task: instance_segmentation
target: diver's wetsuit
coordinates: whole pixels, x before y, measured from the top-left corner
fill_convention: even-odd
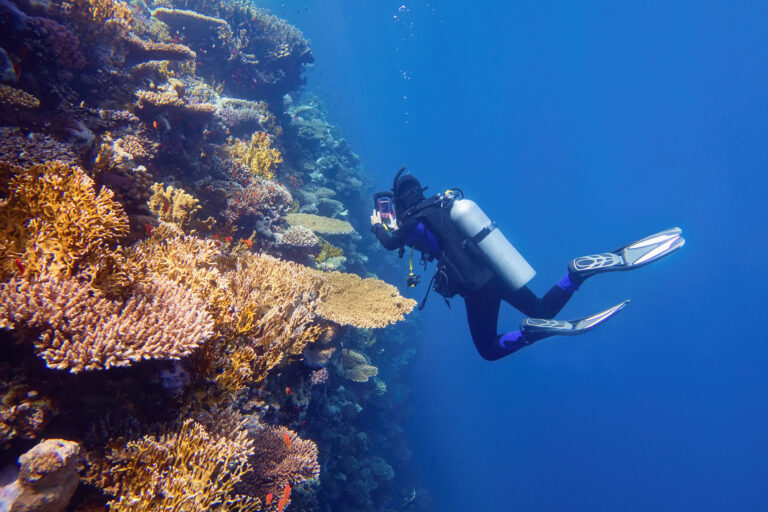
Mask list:
[[[536,340],[525,340],[519,330],[500,335],[496,332],[501,301],[505,301],[529,317],[536,318],[551,319],[562,309],[578,286],[567,277],[551,288],[543,298],[538,298],[526,285],[515,292],[504,284],[500,278],[495,277],[484,286],[476,290],[461,293],[465,300],[470,331],[477,350],[483,358],[493,361],[506,356]],[[439,257],[441,244],[439,237],[416,217],[406,217],[395,232],[387,231],[382,224],[374,224],[371,229],[381,244],[388,250],[395,250],[407,245],[424,252],[434,259]]]

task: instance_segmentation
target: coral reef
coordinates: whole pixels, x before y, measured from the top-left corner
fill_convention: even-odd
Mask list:
[[[330,121],[320,100],[300,90],[305,68],[314,58],[301,31],[266,11],[239,0],[157,0],[149,3],[112,0],[77,0],[61,3],[0,0],[0,224],[0,450],[10,462],[29,449],[31,440],[59,437],[78,442],[84,455],[78,469],[89,485],[79,486],[69,505],[70,489],[57,491],[68,510],[276,510],[356,512],[394,510],[408,485],[400,470],[409,454],[400,425],[408,413],[408,391],[399,380],[413,356],[413,321],[405,320],[409,335],[396,326],[415,305],[386,283],[371,278],[374,237],[365,236],[369,202],[359,158]]]

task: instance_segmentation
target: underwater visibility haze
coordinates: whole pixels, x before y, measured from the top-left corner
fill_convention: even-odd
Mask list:
[[[718,510],[760,511],[768,508],[768,371],[764,308],[768,300],[768,207],[768,94],[768,5],[762,2],[538,2],[211,0],[74,0],[66,2],[0,1],[0,510],[89,511],[363,511]],[[630,299],[625,308],[587,334],[541,338],[494,362],[480,356],[470,333],[464,299],[431,293],[423,310],[417,309],[434,271],[413,258],[420,285],[407,287],[409,250],[401,260],[378,242],[396,234],[371,226],[372,193],[388,189],[402,166],[432,195],[456,186],[482,209],[537,272],[527,286],[541,298],[551,289],[574,294],[556,318],[578,320]],[[595,275],[579,286],[564,279],[572,258],[606,252],[672,227],[680,227],[686,246],[644,268]],[[526,314],[504,304],[495,334],[517,331]]]

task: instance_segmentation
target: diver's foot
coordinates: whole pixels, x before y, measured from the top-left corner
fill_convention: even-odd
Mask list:
[[[552,319],[543,319],[527,318],[522,321],[521,326],[522,336],[528,344],[550,336],[563,335],[569,336],[582,334],[587,332],[606,322],[610,318],[625,307],[630,301],[626,300],[606,310],[582,319],[568,321],[564,321]]]
[[[580,284],[589,277],[601,272],[630,270],[646,265],[672,253],[681,248],[685,242],[681,235],[681,229],[676,227],[650,236],[610,252],[600,254],[584,256],[572,260],[569,265],[569,276],[575,283]]]

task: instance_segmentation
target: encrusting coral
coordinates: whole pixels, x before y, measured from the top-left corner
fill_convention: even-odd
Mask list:
[[[75,277],[59,277],[43,274],[32,279],[15,277],[0,285],[0,328],[33,328],[43,331],[35,342],[36,350],[50,368],[74,372],[97,370],[129,365],[143,359],[177,359],[190,353],[212,335],[213,321],[200,300],[191,292],[160,276],[142,280],[132,286],[132,294],[126,299],[109,299],[94,291],[85,280]]]
[[[19,107],[27,109],[36,108],[40,106],[40,101],[33,95],[24,91],[5,84],[0,84],[0,105],[5,105],[11,107]]]
[[[0,203],[0,275],[7,278],[11,275],[33,276],[44,266],[55,273],[70,276],[89,266],[95,276],[101,267],[106,267],[113,256],[112,246],[128,231],[128,219],[118,203],[113,200],[114,194],[106,187],[96,193],[92,179],[79,167],[58,162],[51,162],[20,169],[0,162],[0,181],[8,184],[0,188],[0,194],[6,198]]]
[[[196,512],[210,510],[238,512],[261,511],[261,504],[258,499],[237,494],[234,488],[250,470],[247,460],[253,451],[253,442],[239,424],[230,430],[219,422],[214,429],[192,419],[185,419],[177,430],[169,430],[161,436],[146,435],[135,441],[130,442],[123,448],[114,450],[107,457],[108,468],[105,477],[111,481],[112,486],[104,485],[105,489],[113,493],[115,497],[108,505],[111,512],[152,512],[160,510],[171,510],[179,512]]]

